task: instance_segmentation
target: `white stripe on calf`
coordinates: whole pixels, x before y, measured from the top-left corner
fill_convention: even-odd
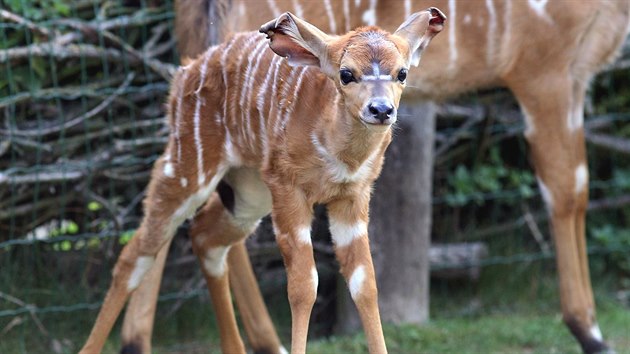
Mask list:
[[[353,300],[356,300],[362,288],[365,278],[365,270],[363,265],[359,265],[353,272],[348,282],[349,291]]]
[[[330,217],[330,230],[332,237],[333,241],[337,247],[342,247],[350,245],[354,240],[360,237],[367,235],[367,223],[360,221],[354,224],[349,224],[342,222],[340,222]]]
[[[303,227],[299,229],[298,229],[297,233],[298,241],[299,239],[302,243],[310,245],[311,243],[311,232],[310,227]]]
[[[128,291],[132,291],[136,289],[139,285],[141,281],[146,273],[153,265],[155,258],[151,256],[141,256],[137,258],[135,266],[128,281],[127,288]]]
[[[210,248],[206,253],[204,260],[204,269],[211,275],[215,277],[221,277],[225,273],[226,269],[226,259],[230,246],[217,246],[219,247]]]
[[[201,90],[203,89],[206,77],[208,62],[212,52],[206,54],[201,65],[199,86],[195,92],[196,94],[196,103],[194,115],[194,140],[196,147],[197,155],[198,177],[198,185],[201,186],[205,181],[205,177],[203,165],[203,147],[201,139],[201,131],[200,127],[201,121],[200,113],[201,105],[205,105],[205,101],[201,95]]]

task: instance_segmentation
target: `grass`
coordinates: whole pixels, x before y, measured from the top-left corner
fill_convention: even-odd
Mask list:
[[[453,282],[433,281],[431,285],[431,321],[423,326],[406,325],[400,326],[386,325],[384,329],[389,352],[395,353],[580,353],[579,347],[560,319],[556,279],[552,261],[537,262],[485,267],[479,282],[457,281]],[[37,316],[50,335],[45,335],[29,314],[0,318],[0,353],[75,353],[87,337],[97,311],[87,311],[42,313]],[[184,301],[180,309],[170,316],[173,301],[159,303],[153,341],[154,353],[219,353],[217,329],[207,295]],[[597,297],[599,323],[606,339],[620,354],[630,353],[630,307],[614,298],[618,283],[615,277],[605,277],[606,271],[593,278]],[[364,334],[346,336],[310,337],[308,352],[316,354],[355,353],[367,353]],[[276,284],[264,292],[269,295],[266,300],[284,344],[290,344],[290,314],[284,289]],[[31,289],[44,289],[20,294],[36,304],[73,303],[93,300],[83,298],[79,289],[64,288],[65,293],[49,291],[50,284],[31,284],[25,281],[21,284]],[[103,353],[117,353],[120,348],[119,327],[115,327],[109,338]],[[312,332],[320,332],[321,323],[311,323]],[[17,293],[17,289],[7,289],[11,293]]]
[[[425,326],[406,325],[402,326],[385,326],[385,337],[390,353],[580,353],[579,347],[562,323],[558,315],[514,313],[482,316],[474,318],[435,319]],[[608,342],[620,353],[630,353],[630,310],[612,302],[600,307],[599,319]],[[343,353],[366,353],[367,349],[364,334],[347,337],[334,337],[312,342],[309,347],[309,353],[318,354]]]

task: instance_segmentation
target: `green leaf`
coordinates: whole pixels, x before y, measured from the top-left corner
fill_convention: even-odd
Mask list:
[[[94,212],[102,209],[102,205],[99,203],[95,201],[92,201],[88,203],[88,210]]]
[[[74,221],[70,221],[67,226],[66,229],[66,233],[71,234],[75,234],[79,231],[79,227],[78,226]]]
[[[68,251],[72,249],[72,245],[71,241],[67,240],[63,241],[62,241],[60,245],[62,251]]]

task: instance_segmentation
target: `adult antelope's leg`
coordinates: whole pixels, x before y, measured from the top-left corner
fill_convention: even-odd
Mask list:
[[[330,203],[328,207],[331,234],[335,245],[335,252],[341,268],[341,272],[348,284],[351,296],[357,307],[367,338],[370,353],[387,353],[384,339],[378,306],[378,301],[376,281],[370,250],[368,235],[368,219],[369,191],[362,200],[346,200]]]
[[[307,202],[300,191],[291,191],[282,186],[272,189],[273,203],[272,216],[277,242],[284,260],[287,276],[287,289],[292,318],[292,333],[291,354],[301,354],[306,352],[306,345],[310,315],[317,295],[318,277],[313,256],[313,250],[311,240],[311,225],[313,214],[312,208]]]
[[[154,320],[161,281],[166,260],[172,239],[169,239],[158,253],[152,268],[148,271],[139,286],[132,294],[126,308],[121,332],[122,340],[121,354],[132,353],[151,353],[151,342]]]
[[[583,125],[583,105],[585,90],[584,81],[571,79],[569,75],[553,74],[547,75],[540,81],[533,80],[521,81],[519,85],[512,85],[512,89],[523,109],[527,121],[526,138],[529,142],[533,162],[542,195],[551,216],[552,233],[555,243],[563,319],[586,353],[601,352],[607,349],[596,321],[594,303],[589,273],[585,236],[585,216],[588,200],[588,172],[585,148]],[[532,84],[525,87],[524,82]]]
[[[208,179],[206,183],[195,188],[182,188],[178,179],[167,177],[164,173],[164,159],[160,159],[155,165],[145,201],[145,216],[133,239],[123,250],[114,268],[112,282],[90,335],[81,352],[86,353],[96,353],[100,352],[111,329],[130,293],[136,289],[145,275],[151,268],[159,251],[173,235],[176,229],[208,196],[224,172],[210,169],[216,173]]]

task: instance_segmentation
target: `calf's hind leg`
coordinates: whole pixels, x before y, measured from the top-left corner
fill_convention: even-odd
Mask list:
[[[130,294],[137,288],[144,276],[152,267],[157,254],[173,236],[177,227],[199,207],[214,189],[225,171],[214,168],[206,183],[195,187],[185,188],[180,187],[178,180],[162,175],[164,160],[160,159],[155,165],[152,177],[144,203],[145,216],[135,235],[127,246],[123,250],[115,266],[113,273],[113,279],[95,323],[86,343],[82,349],[81,353],[97,353],[101,351],[114,323]]]
[[[231,300],[228,281],[238,285],[237,290],[241,292],[236,296],[246,329],[255,352],[276,353],[283,351],[263,303],[247,255],[243,240],[254,231],[261,218],[270,211],[271,198],[268,190],[261,180],[257,170],[243,168],[231,170],[218,187],[219,196],[215,195],[196,216],[191,228],[191,237],[194,250],[199,259],[208,285],[220,330],[222,352],[227,353],[245,352],[236,323]],[[236,262],[231,262],[229,273],[226,258],[232,248],[238,252]],[[233,276],[245,276],[245,278],[228,279]],[[259,323],[263,325],[262,329],[256,328]],[[261,337],[262,334],[270,334],[267,338]]]

